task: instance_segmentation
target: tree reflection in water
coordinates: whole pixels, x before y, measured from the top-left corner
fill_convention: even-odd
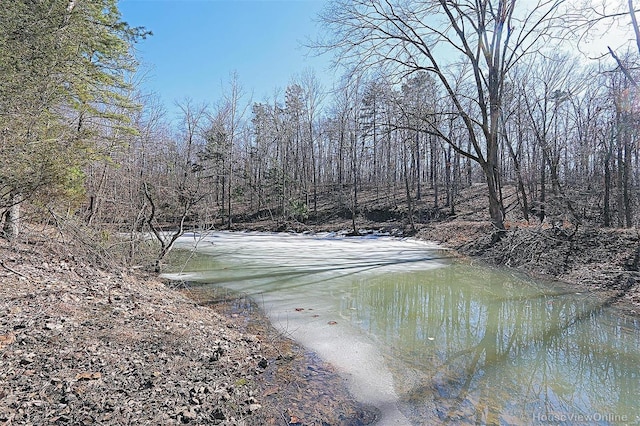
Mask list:
[[[389,363],[399,378],[396,388],[402,397],[405,414],[414,419],[430,419],[445,422],[493,424],[529,424],[537,419],[572,418],[579,416],[614,416],[632,423],[640,413],[636,403],[640,391],[640,337],[637,319],[611,313],[605,302],[591,295],[580,295],[562,288],[528,282],[509,274],[486,268],[453,265],[449,267],[416,273],[386,275],[372,279],[368,277],[360,279],[349,297],[342,300],[341,312],[390,349]]]
[[[177,272],[173,278],[197,280],[211,286],[222,286],[250,295],[284,331],[350,371],[357,389],[384,384],[368,391],[376,397],[370,400],[396,402],[399,394],[403,411],[415,424],[454,423],[509,424],[553,423],[592,424],[586,416],[596,416],[595,423],[633,423],[640,419],[637,397],[640,392],[640,325],[637,320],[613,311],[594,295],[580,295],[561,286],[524,280],[504,271],[457,263],[444,267],[436,247],[422,243],[386,238],[349,239],[330,235],[313,237],[261,234],[214,233],[205,237],[196,252],[184,252],[185,260],[173,253]],[[185,248],[195,245],[194,238],[182,241]],[[372,385],[371,374],[381,374]]]

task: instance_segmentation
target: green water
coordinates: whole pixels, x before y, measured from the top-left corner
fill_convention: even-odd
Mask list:
[[[382,424],[638,424],[640,420],[640,320],[605,306],[604,301],[591,294],[581,294],[559,284],[532,281],[506,271],[445,259],[446,253],[423,243],[380,238],[358,239],[220,233],[198,242],[197,254],[184,251],[174,256],[174,273],[167,277],[201,282],[200,292],[212,286],[222,286],[249,294],[263,308],[276,326],[338,367],[349,380],[354,395],[383,409]],[[194,247],[194,239],[181,242],[183,248]]]
[[[504,272],[462,264],[453,264],[449,267],[418,273],[386,275],[358,282],[348,304],[359,307],[349,318],[390,349],[389,363],[397,376],[396,385],[404,410],[415,419],[433,416],[442,421],[494,424],[558,423],[563,420],[569,423],[589,422],[589,415],[594,423],[633,423],[638,421],[640,386],[640,339],[638,319],[627,317],[604,307],[593,295],[579,294],[546,284],[529,282]]]

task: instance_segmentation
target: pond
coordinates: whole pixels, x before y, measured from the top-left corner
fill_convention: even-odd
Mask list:
[[[509,271],[474,264],[469,261],[450,258],[447,251],[429,242],[380,236],[348,237],[335,234],[309,235],[219,232],[202,235],[191,234],[180,238],[167,278],[199,283],[200,292],[220,286],[249,295],[262,308],[276,327],[335,366],[345,377],[355,398],[378,407],[382,411],[381,425],[464,424],[640,424],[640,320],[606,306],[600,298],[557,283],[534,281]]]

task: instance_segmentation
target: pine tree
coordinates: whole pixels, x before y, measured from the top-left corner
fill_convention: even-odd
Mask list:
[[[0,91],[0,211],[4,210],[4,236],[10,238],[17,236],[20,204],[27,200],[76,196],[82,192],[82,165],[98,155],[96,134],[115,130],[132,131],[127,124],[127,112],[136,107],[128,98],[131,88],[125,79],[137,67],[131,52],[132,45],[139,38],[150,34],[142,28],[133,28],[121,19],[116,0],[17,0],[3,4],[0,12]]]

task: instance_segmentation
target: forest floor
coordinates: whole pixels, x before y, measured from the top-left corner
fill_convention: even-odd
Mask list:
[[[160,425],[183,424],[206,425],[360,425],[374,423],[378,410],[360,404],[349,395],[344,380],[328,365],[276,331],[258,309],[245,299],[221,300],[207,308],[188,297],[188,289],[171,288],[153,276],[131,271],[104,271],[84,262],[63,247],[49,244],[12,244],[0,239],[0,425]]]
[[[90,424],[355,425],[374,424],[378,410],[360,404],[349,395],[344,381],[332,367],[273,329],[261,312],[247,299],[234,296],[205,303],[192,298],[188,288],[176,288],[140,270],[102,270],[81,257],[68,246],[35,238],[27,242],[9,244],[0,238],[0,425]],[[508,223],[509,227],[497,242],[491,224],[485,220],[485,200],[480,187],[468,190],[456,208],[456,216],[434,216],[426,201],[416,204],[418,218],[429,219],[416,224],[414,237],[436,241],[465,255],[471,255],[492,264],[509,266],[538,277],[561,279],[635,312],[640,312],[640,291],[639,286],[640,240],[638,230],[625,230],[535,225],[516,220]],[[363,232],[379,231],[401,236],[410,233],[400,204],[364,199],[365,213],[356,223]],[[277,223],[267,220],[236,224],[236,229],[312,231],[334,231],[352,228],[348,215],[326,214],[321,224]]]

